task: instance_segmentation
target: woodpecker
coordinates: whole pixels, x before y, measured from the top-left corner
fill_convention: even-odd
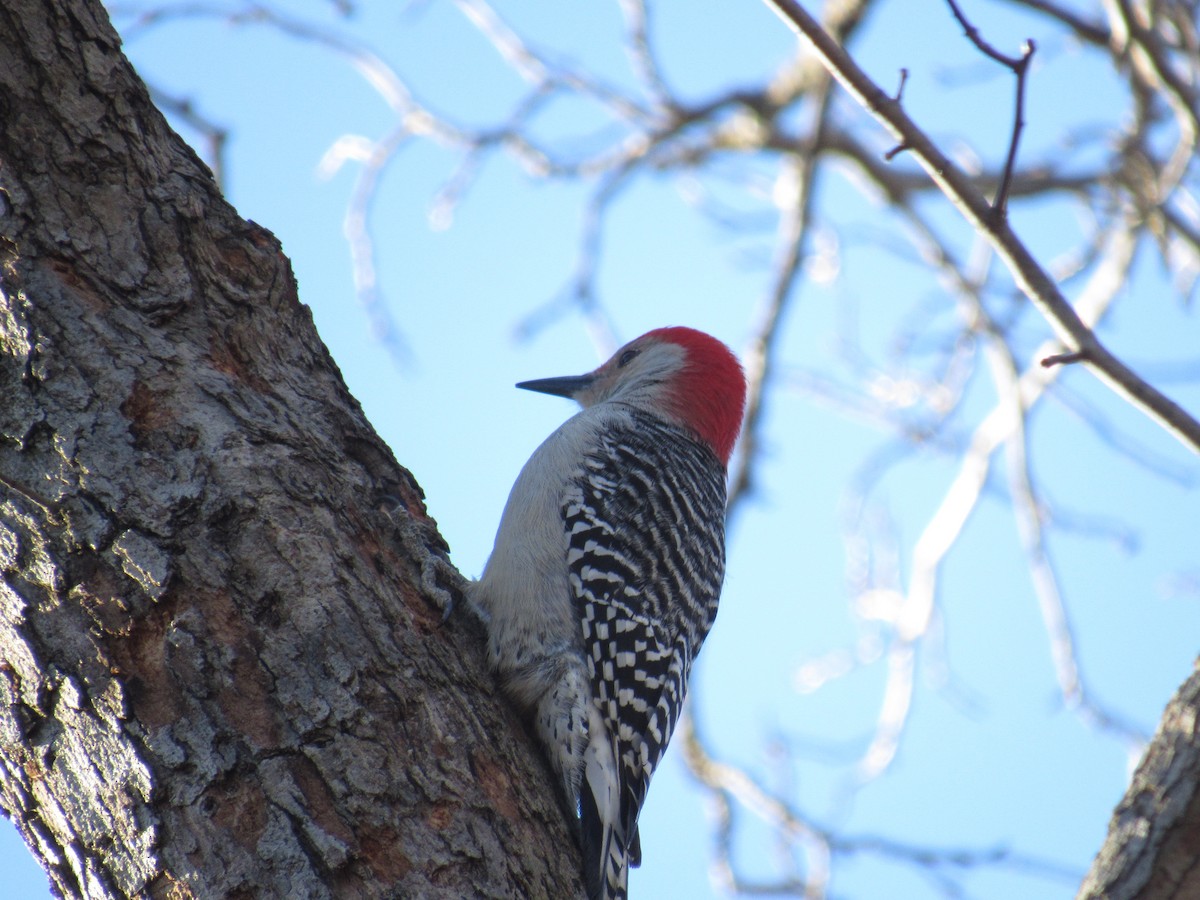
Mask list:
[[[570,398],[584,407],[544,441],[523,468],[505,505],[492,553],[479,580],[468,589],[471,602],[488,624],[488,656],[505,691],[529,717],[559,782],[567,814],[583,849],[585,885],[591,900],[626,899],[628,868],[640,864],[639,812],[682,709],[690,667],[714,621],[723,580],[726,467],[743,419],[746,387],[742,368],[731,351],[714,337],[686,327],[666,327],[641,335],[590,374],[521,382],[517,388]]]

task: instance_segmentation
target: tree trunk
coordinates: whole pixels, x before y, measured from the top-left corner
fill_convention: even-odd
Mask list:
[[[1106,840],[1079,892],[1078,900],[1194,900],[1200,896],[1200,700],[1200,668],[1196,669],[1168,704],[1156,734],[1134,774],[1131,785],[1113,816]]]
[[[204,165],[166,125],[128,64],[99,0],[6,0],[0,8],[0,802],[62,894],[74,897],[567,897],[579,893],[576,856],[541,756],[484,671],[479,630],[462,616],[443,629],[425,586],[438,571],[453,592],[455,578],[417,485],[372,431],[318,338],[275,237],[228,207]]]

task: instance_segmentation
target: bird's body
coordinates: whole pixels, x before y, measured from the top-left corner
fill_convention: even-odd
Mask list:
[[[590,375],[525,383],[523,387],[572,397],[585,406],[538,447],[513,486],[484,575],[472,588],[471,599],[488,620],[490,660],[509,695],[531,714],[538,736],[558,777],[569,815],[578,822],[589,895],[597,900],[625,898],[628,866],[639,863],[637,819],[652,774],[661,759],[682,707],[690,666],[715,617],[724,569],[725,467],[741,421],[745,388],[740,366],[722,343],[692,329],[668,328],[643,335]]]

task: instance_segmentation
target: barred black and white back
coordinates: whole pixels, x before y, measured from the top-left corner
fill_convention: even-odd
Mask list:
[[[592,900],[619,900],[626,896],[628,867],[641,861],[636,822],[652,775],[661,760],[682,709],[690,667],[715,618],[724,571],[725,466],[709,446],[685,430],[643,411],[633,411],[626,427],[612,429],[584,459],[583,466],[569,486],[561,514],[568,534],[569,583],[583,628],[584,652],[593,692],[580,797],[581,826],[587,888]]]

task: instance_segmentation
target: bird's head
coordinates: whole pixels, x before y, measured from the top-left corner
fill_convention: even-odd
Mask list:
[[[745,404],[746,386],[741,364],[725,344],[705,333],[679,326],[655,329],[629,342],[598,368],[585,375],[541,379],[519,383],[519,388],[571,398],[585,408],[610,401],[637,407],[688,429],[707,442],[726,465],[741,427]]]

